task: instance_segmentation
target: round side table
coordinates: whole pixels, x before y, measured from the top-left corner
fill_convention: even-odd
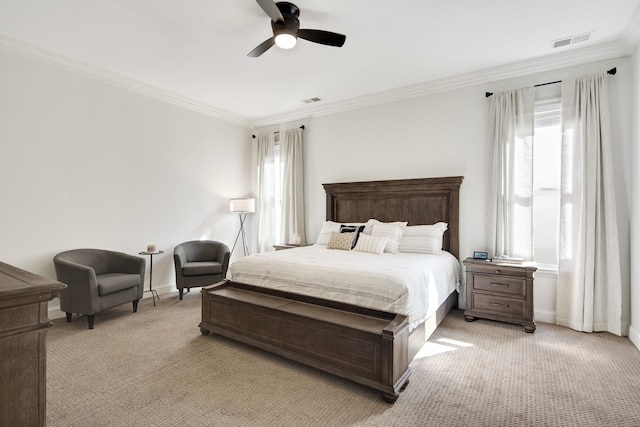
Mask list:
[[[152,252],[142,251],[144,252],[139,252],[139,255],[149,255],[150,257],[150,274],[149,289],[144,291],[145,292],[151,292],[152,294],[153,304],[155,307],[156,303],[155,298],[160,299],[158,294],[157,291],[152,288],[153,263],[153,256],[156,255],[162,254],[165,252],[163,251],[158,251]]]

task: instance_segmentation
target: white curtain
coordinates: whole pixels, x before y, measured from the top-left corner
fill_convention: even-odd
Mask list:
[[[501,255],[533,260],[533,148],[532,144],[534,129],[534,91],[531,87],[495,93],[492,97],[490,110],[491,118],[490,129],[493,146],[492,173],[488,220],[488,240],[494,256]]]
[[[619,257],[618,234],[612,164],[608,91],[606,74],[602,74],[563,82],[562,89],[563,125],[559,265],[559,275],[557,291],[556,323],[580,331],[608,331],[617,335],[626,334],[622,320],[622,288]]]
[[[285,130],[280,143],[280,153],[282,164],[282,205],[281,242],[306,243],[305,230],[304,191],[303,167],[302,144],[302,129],[298,129]]]
[[[276,178],[279,171],[279,166],[275,159],[275,137],[273,131],[262,135],[257,135],[257,177],[258,201],[256,213],[258,222],[258,252],[263,252],[271,250],[276,242],[275,220],[276,216],[276,191],[279,191]]]

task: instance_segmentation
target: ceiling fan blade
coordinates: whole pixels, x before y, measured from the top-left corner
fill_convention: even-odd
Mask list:
[[[246,55],[252,57],[258,57],[268,50],[270,48],[275,44],[275,37],[271,37],[263,42]]]
[[[345,35],[327,31],[310,29],[299,29],[298,32],[298,37],[302,38],[309,41],[321,44],[332,46],[341,47],[345,43],[346,37]]]
[[[284,22],[284,18],[282,14],[275,3],[271,0],[256,0],[259,5],[269,17],[270,17],[272,21],[277,22]]]

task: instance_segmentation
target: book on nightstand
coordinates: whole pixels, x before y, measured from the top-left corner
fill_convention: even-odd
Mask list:
[[[505,255],[499,255],[501,256],[496,256],[492,258],[492,262],[496,263],[517,264],[521,264],[525,261],[524,260],[523,258],[514,257],[510,257]]]

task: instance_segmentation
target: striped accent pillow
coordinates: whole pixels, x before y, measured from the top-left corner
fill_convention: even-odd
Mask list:
[[[358,240],[354,249],[356,251],[372,253],[376,254],[380,254],[383,252],[388,240],[388,237],[379,237],[360,234]]]
[[[327,249],[351,250],[353,241],[355,234],[354,232],[348,233],[343,233],[332,231],[327,245]]]
[[[403,231],[401,227],[396,225],[383,223],[374,223],[372,229],[372,236],[383,237],[389,238],[385,247],[384,252],[395,253],[399,253],[398,249],[400,241]]]

